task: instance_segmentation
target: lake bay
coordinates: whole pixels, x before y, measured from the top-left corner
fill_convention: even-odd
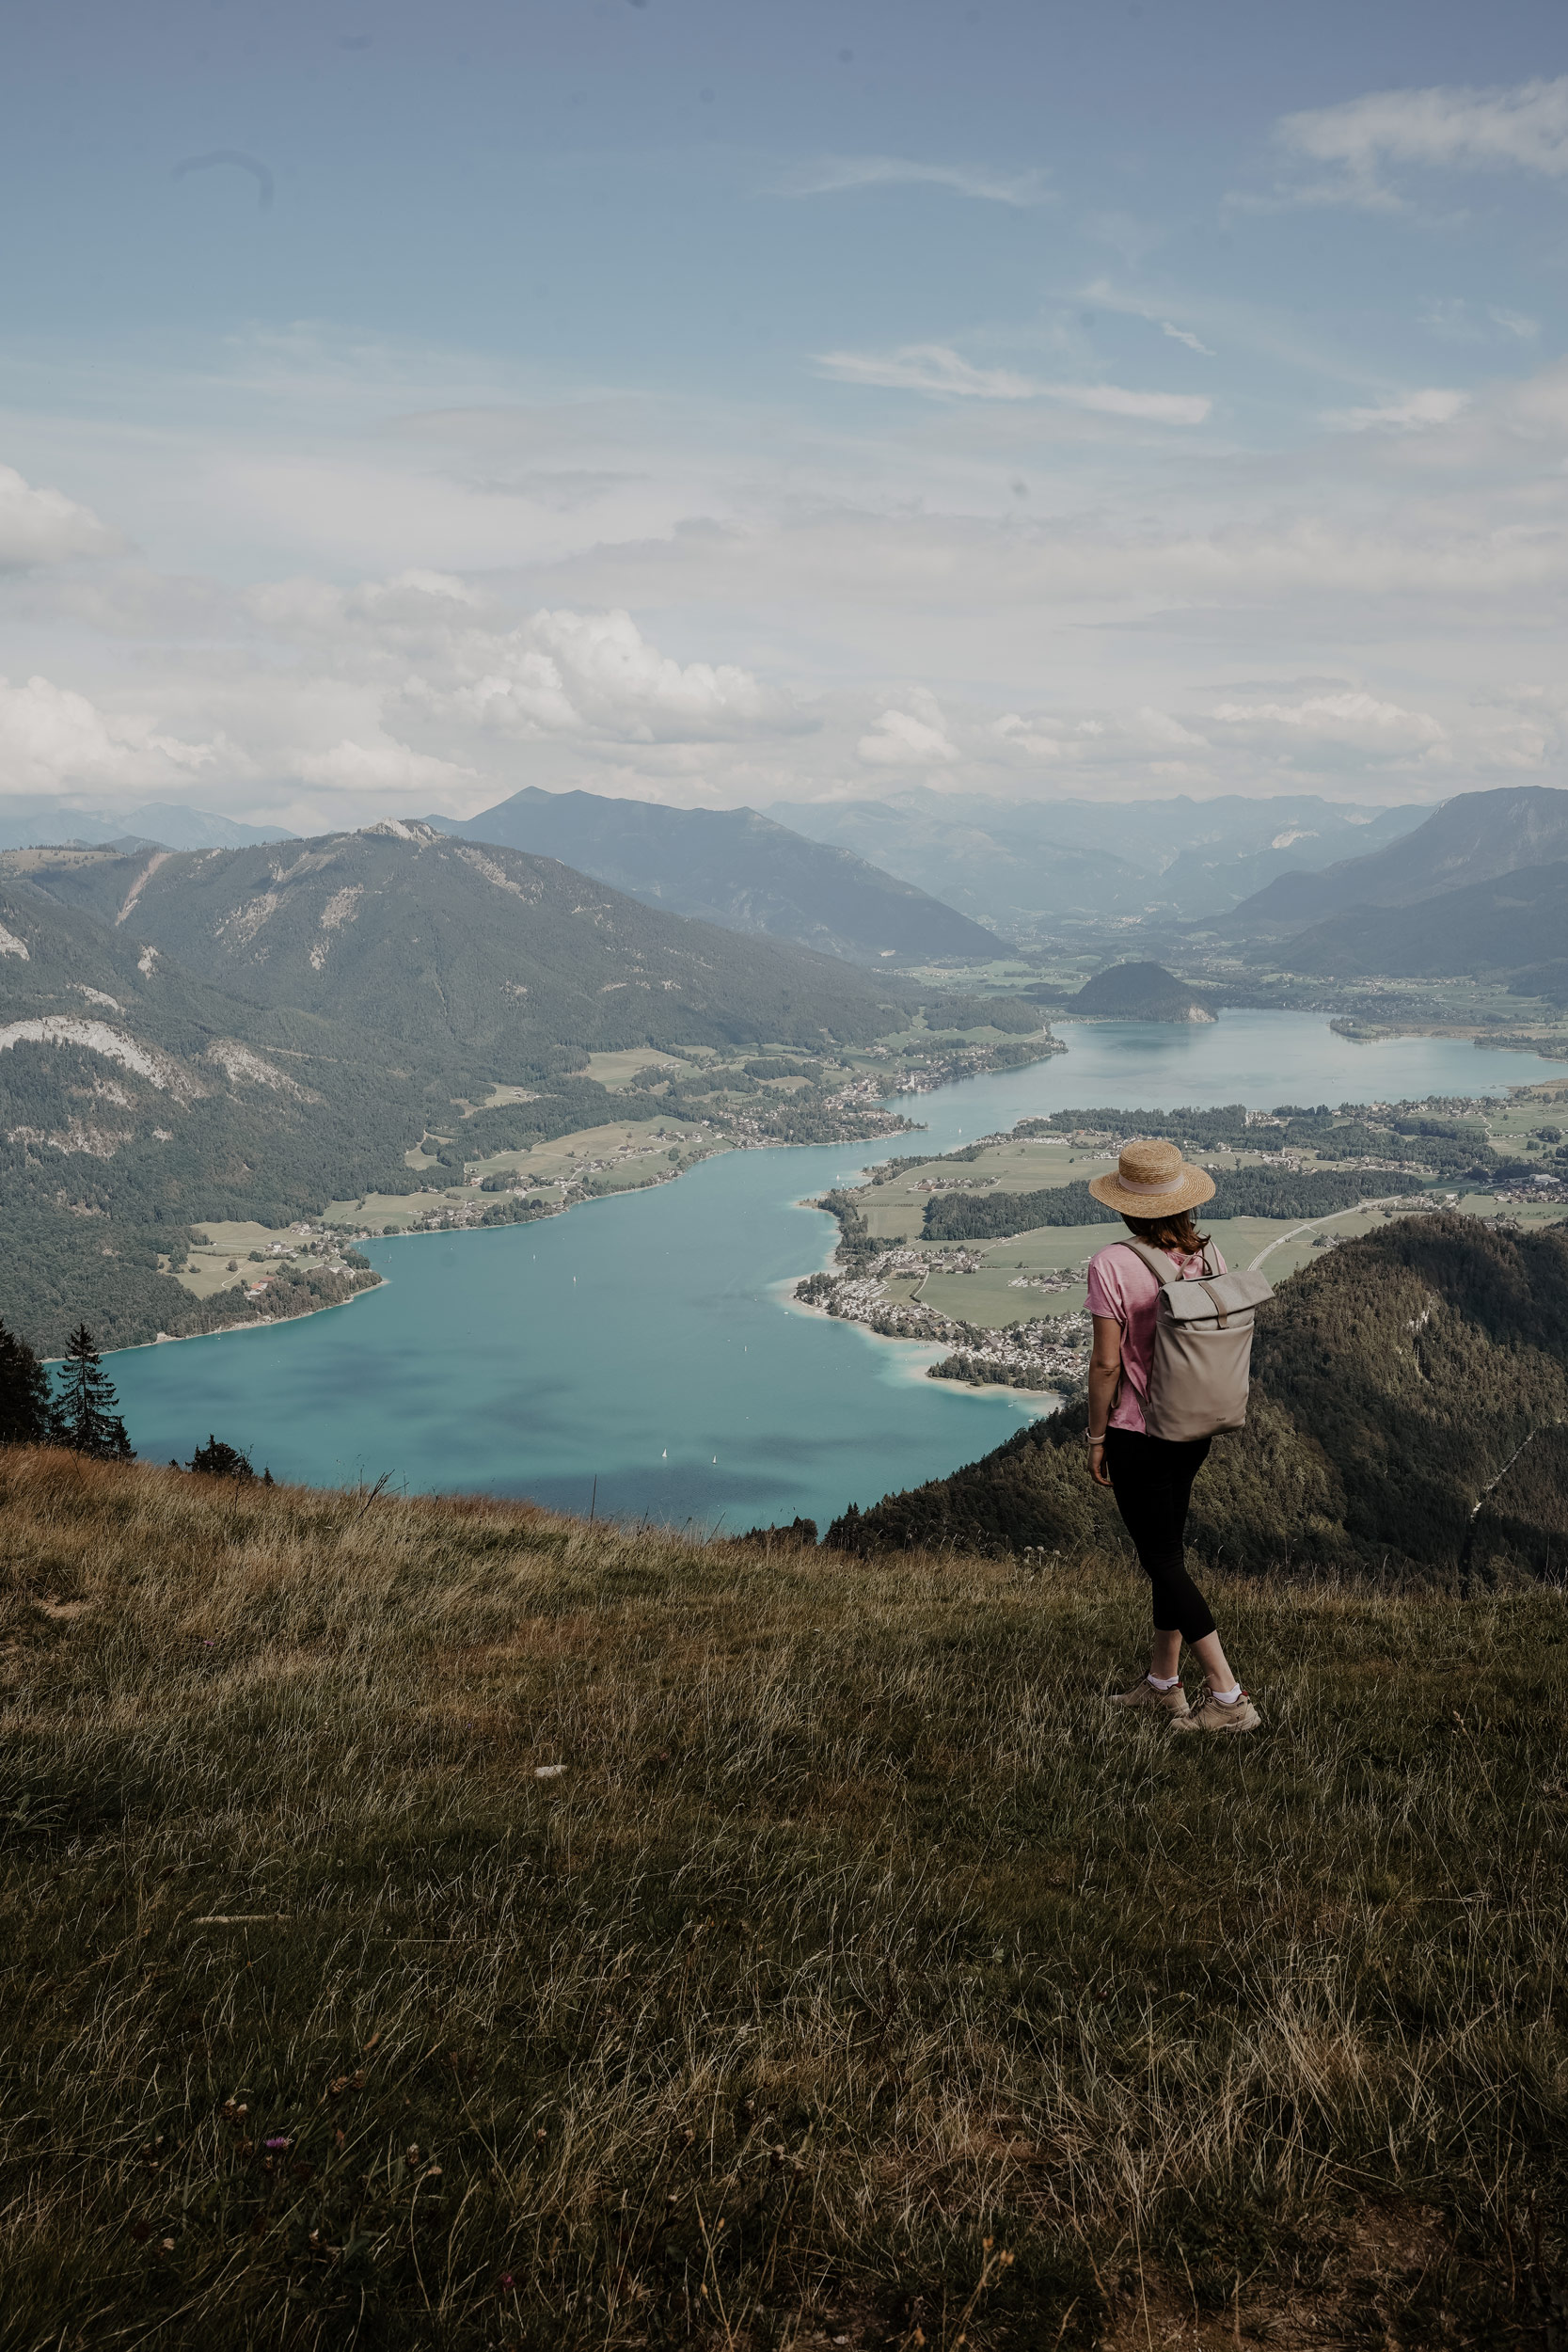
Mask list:
[[[942,1351],[881,1341],[849,1325],[787,1311],[778,1286],[825,1263],[836,1234],[832,1218],[799,1204],[896,1152],[939,1151],[1058,1107],[1355,1102],[1486,1093],[1563,1073],[1562,1065],[1439,1037],[1355,1043],[1334,1036],[1323,1015],[1235,1010],[1212,1025],[1062,1025],[1068,1054],[899,1102],[923,1132],[873,1143],[722,1153],[671,1184],[590,1203],[536,1225],[365,1244],[385,1285],[350,1307],[291,1322],[117,1354],[110,1363],[134,1446],[145,1459],[184,1458],[213,1431],[284,1479],[331,1486],[387,1475],[396,1488],[526,1495],[565,1510],[619,1518],[740,1529],[801,1514],[825,1524],[847,1506],[942,1475],[1000,1443],[1034,1407],[1023,1397],[927,1381],[923,1368]]]

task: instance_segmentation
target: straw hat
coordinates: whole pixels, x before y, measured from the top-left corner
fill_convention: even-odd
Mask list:
[[[1096,1200],[1122,1215],[1143,1219],[1159,1219],[1190,1210],[1212,1198],[1217,1188],[1207,1172],[1183,1161],[1179,1146],[1167,1141],[1147,1139],[1129,1142],[1120,1152],[1117,1171],[1092,1179],[1087,1189]]]

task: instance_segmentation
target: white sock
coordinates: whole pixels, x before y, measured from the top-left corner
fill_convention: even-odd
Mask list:
[[[1150,1673],[1146,1677],[1152,1687],[1163,1692],[1167,1692],[1176,1686],[1180,1679],[1180,1675],[1164,1679]]]
[[[1227,1706],[1234,1705],[1243,1695],[1241,1685],[1235,1685],[1228,1692],[1212,1691],[1210,1695],[1218,1702]]]

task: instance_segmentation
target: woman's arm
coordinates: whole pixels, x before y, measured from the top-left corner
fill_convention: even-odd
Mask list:
[[[1103,1438],[1119,1384],[1121,1364],[1121,1327],[1115,1317],[1093,1315],[1093,1343],[1088,1380],[1089,1468],[1096,1482],[1109,1486],[1110,1482],[1105,1467]]]

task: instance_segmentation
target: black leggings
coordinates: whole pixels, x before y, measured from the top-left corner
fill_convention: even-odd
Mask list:
[[[1193,1643],[1216,1630],[1212,1614],[1185,1568],[1183,1538],[1193,1483],[1211,1448],[1207,1438],[1187,1441],[1163,1440],[1140,1432],[1113,1427],[1106,1432],[1105,1459],[1118,1510],[1152,1585],[1153,1623],[1159,1632],[1177,1631]]]

